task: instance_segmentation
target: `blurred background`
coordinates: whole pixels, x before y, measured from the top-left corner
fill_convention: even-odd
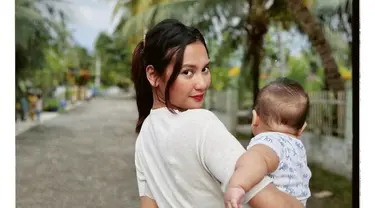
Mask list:
[[[136,114],[133,87],[130,78],[131,54],[136,44],[141,40],[148,29],[165,18],[175,18],[188,25],[197,27],[205,36],[210,53],[212,84],[205,99],[205,108],[212,110],[244,146],[251,139],[250,118],[255,96],[261,87],[278,77],[285,76],[300,82],[310,95],[311,103],[307,129],[302,138],[308,152],[309,163],[313,173],[311,184],[313,195],[307,207],[352,207],[352,143],[354,139],[352,129],[352,0],[346,0],[163,0],[21,0],[15,0],[16,32],[16,107],[17,205],[30,207],[29,197],[36,201],[35,207],[45,207],[40,197],[49,187],[40,184],[46,178],[35,172],[39,164],[51,163],[52,159],[46,156],[50,151],[44,142],[30,146],[26,139],[46,137],[45,143],[53,138],[65,136],[79,140],[96,125],[90,122],[112,119],[122,113],[133,116],[120,118],[112,125],[120,127],[129,120],[129,130],[133,131]],[[137,191],[135,187],[123,196],[132,196],[129,203],[117,194],[107,198],[124,205],[138,204]],[[122,157],[129,157],[130,175],[123,178],[119,183],[128,181],[134,185],[135,180],[133,159],[133,148]],[[116,141],[128,137],[133,142],[136,135],[120,129]],[[66,165],[63,160],[53,166],[57,169],[50,174],[60,174],[58,167]],[[33,192],[22,187],[40,185]],[[72,120],[76,121],[74,130],[67,127]],[[103,193],[93,191],[92,199]],[[25,177],[25,171],[38,175]],[[68,134],[61,131],[62,127],[70,129]],[[109,138],[114,132],[100,135]],[[100,114],[106,108],[110,108],[106,114]],[[125,147],[134,144],[120,143]],[[54,194],[62,196],[60,192],[55,190]],[[49,207],[65,207],[54,204]],[[119,143],[106,143],[110,146]],[[33,161],[24,162],[27,158]],[[118,207],[106,205],[102,207]],[[68,148],[78,148],[74,145]],[[70,159],[77,160],[77,156]]]

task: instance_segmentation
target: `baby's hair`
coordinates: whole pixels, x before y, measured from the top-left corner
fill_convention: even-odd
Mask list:
[[[292,128],[295,130],[300,130],[303,126],[306,120],[309,109],[309,99],[308,95],[304,90],[302,86],[297,82],[287,78],[279,78],[270,83],[259,91],[256,101],[255,106],[255,110],[262,121],[267,125],[271,127],[273,124],[280,125],[284,125]]]

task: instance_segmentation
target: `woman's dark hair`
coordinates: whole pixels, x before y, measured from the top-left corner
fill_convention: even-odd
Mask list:
[[[171,75],[167,83],[165,91],[165,104],[171,112],[175,112],[170,108],[171,104],[169,100],[169,90],[171,86],[180,72],[183,60],[184,53],[186,46],[197,41],[199,41],[205,46],[208,54],[207,47],[203,36],[198,29],[184,25],[177,20],[171,19],[166,19],[153,26],[147,33],[144,40],[138,43],[133,53],[132,62],[132,80],[134,84],[136,93],[136,99],[139,117],[136,126],[136,131],[138,134],[144,121],[150,113],[150,111],[153,105],[153,98],[152,87],[147,78],[146,73],[146,68],[148,65],[152,65],[159,76],[163,76],[168,65],[175,56],[175,64]]]

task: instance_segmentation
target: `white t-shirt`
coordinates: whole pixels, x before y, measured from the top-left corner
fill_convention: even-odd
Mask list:
[[[276,153],[279,158],[279,165],[277,169],[272,173],[268,175],[273,179],[273,183],[278,189],[287,193],[294,197],[306,206],[306,201],[311,195],[309,187],[309,181],[312,175],[310,170],[307,164],[307,160],[306,151],[303,144],[300,140],[293,138],[285,134],[276,132],[266,132],[259,134],[252,139],[247,149],[257,144],[261,144],[265,145],[269,147]]]
[[[147,196],[155,200],[160,208],[220,208],[224,207],[223,191],[225,191],[228,182],[233,173],[236,162],[245,151],[241,144],[231,135],[223,124],[212,112],[202,109],[189,110],[175,114],[171,113],[167,108],[160,108],[152,111],[144,122],[136,142],[135,155],[135,161],[138,185],[139,192],[140,196]],[[267,185],[272,182],[272,178],[266,177],[246,195],[244,202],[248,202],[251,198]]]

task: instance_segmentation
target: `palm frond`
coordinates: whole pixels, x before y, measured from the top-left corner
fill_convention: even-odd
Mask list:
[[[167,18],[173,18],[178,19],[182,21],[192,17],[185,13],[189,7],[193,6],[193,5],[199,1],[196,0],[184,0],[180,1],[176,1],[165,3],[161,3],[153,5],[143,12],[140,13],[125,20],[120,21],[123,26],[122,28],[118,28],[121,32],[125,39],[126,38],[138,34],[146,28],[151,27],[155,23]]]
[[[115,5],[113,10],[112,13],[111,19],[114,20],[115,17],[120,14],[121,11],[128,13],[127,11],[128,9],[127,7],[129,0],[118,0]]]

